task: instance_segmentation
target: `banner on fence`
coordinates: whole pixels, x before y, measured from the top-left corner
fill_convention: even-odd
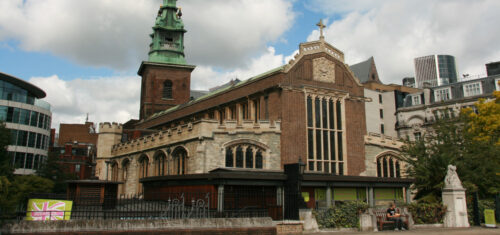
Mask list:
[[[72,201],[60,200],[38,199],[30,199],[28,202],[26,220],[69,220],[71,216],[72,205]]]

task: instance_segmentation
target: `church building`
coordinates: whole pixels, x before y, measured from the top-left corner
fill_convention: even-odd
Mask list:
[[[322,31],[325,25],[318,23],[321,33],[319,40],[299,44],[299,53],[289,63],[245,80],[231,82],[206,94],[194,95],[190,89],[191,72],[197,67],[186,62],[184,51],[184,37],[186,32],[175,0],[165,0],[159,10],[153,30],[148,61],[142,61],[138,73],[141,77],[140,120],[134,124],[134,130],[147,130],[148,134],[135,138],[128,138],[123,134],[128,132],[123,125],[114,123],[100,123],[99,128],[97,165],[96,173],[99,179],[121,182],[118,193],[123,195],[136,194],[148,195],[163,192],[205,192],[216,196],[214,205],[218,210],[231,204],[223,196],[239,192],[267,193],[279,207],[287,178],[284,169],[287,164],[304,163],[305,167],[301,184],[301,193],[308,207],[313,208],[330,206],[340,200],[362,200],[374,205],[386,201],[405,200],[411,180],[399,177],[388,177],[366,176],[365,141],[367,135],[365,103],[371,100],[365,97],[363,85],[344,61],[344,53],[325,41]]]

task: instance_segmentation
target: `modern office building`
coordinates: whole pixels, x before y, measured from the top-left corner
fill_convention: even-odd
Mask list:
[[[414,59],[415,72],[415,76],[417,88],[422,88],[425,86],[432,87],[444,85],[457,82],[457,75],[455,61],[455,57],[448,55],[430,55],[428,56],[419,57]]]
[[[6,127],[11,131],[11,142],[7,149],[8,153],[12,160],[11,163],[15,168],[14,174],[33,174],[40,167],[42,163],[47,157],[50,138],[51,115],[50,106],[47,102],[40,100],[46,96],[45,92],[39,88],[23,80],[7,74],[0,72],[0,119],[6,123]]]
[[[415,88],[416,86],[415,81],[415,77],[407,77],[403,78],[402,82],[403,86],[408,87],[410,87]]]

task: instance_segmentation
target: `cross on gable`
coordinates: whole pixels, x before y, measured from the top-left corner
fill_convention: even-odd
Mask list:
[[[316,24],[320,29],[320,39],[324,39],[323,32],[323,28],[327,27],[322,23],[322,19],[320,19],[320,22]]]

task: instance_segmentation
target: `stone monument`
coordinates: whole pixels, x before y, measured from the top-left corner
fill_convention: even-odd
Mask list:
[[[442,196],[443,204],[447,207],[447,211],[445,215],[444,222],[444,227],[470,227],[468,220],[467,209],[466,203],[465,190],[462,186],[461,182],[456,172],[456,166],[448,165],[448,169],[447,174],[445,178],[445,185],[442,192]]]

